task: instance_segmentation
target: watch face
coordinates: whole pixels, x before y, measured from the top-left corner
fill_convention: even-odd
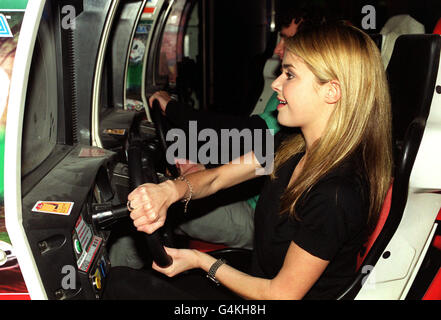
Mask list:
[[[220,283],[215,277],[209,274],[207,274],[207,278],[214,282],[216,285],[219,285]]]

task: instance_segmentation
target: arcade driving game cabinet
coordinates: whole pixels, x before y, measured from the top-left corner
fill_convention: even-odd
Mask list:
[[[155,127],[150,121],[149,109],[146,105],[146,95],[171,83],[180,84],[175,72],[181,55],[177,43],[185,43],[181,33],[182,21],[195,1],[175,0],[0,0],[0,167],[0,299],[98,299],[102,297],[110,267],[109,248],[115,217],[127,218],[127,195],[134,185],[130,157],[134,140],[144,144],[143,154],[159,154]],[[393,188],[403,188],[402,197],[392,194],[391,207],[386,223],[364,262],[370,271],[367,281],[362,268],[344,297],[362,299],[404,299],[411,288],[434,234],[439,231],[437,216],[441,203],[438,170],[438,150],[440,114],[437,110],[441,97],[435,85],[440,83],[441,75],[439,60],[441,42],[439,37],[401,38],[390,63],[396,67],[387,71],[395,87],[402,88],[401,82],[400,61],[423,61],[431,77],[424,75],[424,91],[415,86],[402,92],[396,91],[394,97],[406,98],[415,90],[424,97],[434,96],[432,100],[420,99],[409,106],[409,110],[424,110],[424,119],[415,124],[427,123],[416,136],[409,134],[409,141],[419,146],[413,148],[413,160],[403,153],[406,175],[396,175]],[[145,51],[142,57],[141,91],[138,95],[146,112],[127,108],[127,75],[133,39],[140,31],[144,32]],[[157,173],[156,164],[147,155],[136,167],[143,173]],[[137,30],[138,22],[144,18],[145,30]],[[203,66],[211,55],[202,50]],[[204,93],[201,105],[209,104],[209,95]],[[203,71],[203,84],[211,82]],[[407,105],[398,100],[393,106]],[[417,75],[421,75],[421,70],[414,68]]]
[[[39,0],[2,1],[0,3],[0,36],[1,116],[2,160],[5,174],[2,194],[4,206],[0,216],[0,299],[100,299],[110,266],[107,245],[110,231],[103,229],[108,212],[127,216],[126,202],[128,180],[125,155],[129,129],[141,112],[125,109],[125,89],[127,77],[127,68],[133,36],[140,18],[147,7],[154,27],[156,17],[170,6],[173,1],[71,0],[67,1]],[[125,191],[119,195],[116,189]]]

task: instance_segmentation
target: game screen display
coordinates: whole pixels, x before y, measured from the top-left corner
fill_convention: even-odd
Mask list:
[[[25,1],[14,1],[11,8],[11,1],[0,1],[0,299],[6,299],[17,294],[25,294],[28,292],[22,276],[18,262],[8,234],[6,228],[4,209],[4,173],[5,165],[4,161],[5,141],[5,134],[9,96],[10,83],[11,79],[17,45],[23,20],[27,0]]]

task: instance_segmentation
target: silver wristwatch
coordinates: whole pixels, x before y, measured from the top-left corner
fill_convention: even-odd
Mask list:
[[[217,271],[220,266],[226,263],[226,260],[222,259],[218,259],[217,261],[213,263],[209,270],[207,274],[207,278],[208,278],[214,282],[218,285],[221,283],[216,279],[215,275]]]

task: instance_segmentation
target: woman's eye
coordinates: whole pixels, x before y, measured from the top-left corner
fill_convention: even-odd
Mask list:
[[[288,80],[293,79],[295,76],[293,73],[289,72],[285,72],[285,74]]]

